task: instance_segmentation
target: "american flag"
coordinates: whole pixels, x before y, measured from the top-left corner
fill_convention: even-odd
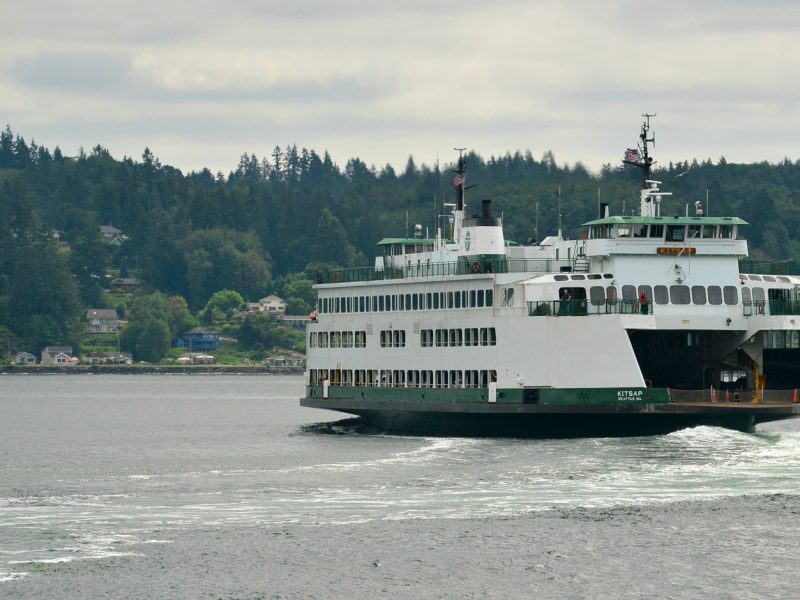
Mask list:
[[[624,158],[625,161],[634,162],[640,162],[641,159],[641,155],[638,149],[634,149],[628,148],[625,153]]]
[[[452,183],[453,187],[457,188],[463,184],[465,180],[465,176],[462,174],[457,174],[452,181]]]

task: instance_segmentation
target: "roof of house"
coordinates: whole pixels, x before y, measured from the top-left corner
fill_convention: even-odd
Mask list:
[[[72,346],[46,346],[42,351],[51,354],[56,354],[61,353],[72,354]]]
[[[103,225],[99,226],[101,233],[106,234],[112,235],[115,234],[120,234],[123,232],[122,231],[110,225]]]
[[[116,320],[118,317],[117,313],[115,309],[97,309],[91,308],[87,310],[86,318],[89,319],[95,318],[100,319],[112,319]]]
[[[284,300],[278,296],[274,295],[269,295],[264,298],[261,299],[261,302],[273,302],[284,303]]]
[[[183,334],[183,336],[190,335],[219,335],[216,331],[210,329],[206,329],[197,327]]]
[[[111,283],[113,285],[137,285],[140,283],[138,279],[134,277],[129,277],[127,278],[117,278],[112,280]]]

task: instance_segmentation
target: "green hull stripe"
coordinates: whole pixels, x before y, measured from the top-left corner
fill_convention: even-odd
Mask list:
[[[670,400],[669,391],[665,388],[637,388],[577,388],[573,389],[527,388],[498,388],[496,399],[497,404],[581,405],[646,404],[667,404]],[[367,402],[373,401],[378,402],[396,401],[401,402],[475,404],[489,402],[489,390],[484,388],[418,388],[382,387],[330,386],[328,395],[329,399],[356,399]],[[308,386],[307,391],[308,398],[323,398],[322,386]]]

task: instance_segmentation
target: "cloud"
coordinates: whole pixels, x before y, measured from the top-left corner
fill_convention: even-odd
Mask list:
[[[800,86],[791,74],[799,71],[800,54],[793,50],[800,22],[800,8],[792,2],[709,1],[701,5],[681,0],[654,15],[652,6],[619,0],[601,3],[508,0],[490,4],[473,0],[387,2],[238,1],[223,3],[209,0],[130,3],[75,0],[68,5],[12,4],[2,9],[7,21],[16,25],[4,32],[4,52],[0,59],[0,89],[6,118],[14,130],[52,146],[104,144],[115,154],[139,155],[147,144],[166,162],[184,168],[232,169],[242,151],[266,157],[274,146],[294,143],[321,151],[328,148],[341,164],[353,155],[378,166],[390,162],[401,168],[409,154],[429,164],[455,145],[468,145],[485,156],[530,148],[536,156],[552,148],[560,161],[583,162],[597,170],[635,140],[641,112],[658,112],[659,152],[669,152],[662,160],[724,155],[732,160],[774,160],[797,153],[793,132],[800,124],[796,102]]]

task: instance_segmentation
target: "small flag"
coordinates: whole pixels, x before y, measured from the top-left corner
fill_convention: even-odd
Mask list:
[[[457,188],[464,184],[465,178],[464,174],[463,174],[458,173],[454,178],[452,182],[453,187]]]
[[[641,158],[641,155],[638,149],[634,149],[628,148],[625,153],[624,160],[630,162],[640,162]]]

